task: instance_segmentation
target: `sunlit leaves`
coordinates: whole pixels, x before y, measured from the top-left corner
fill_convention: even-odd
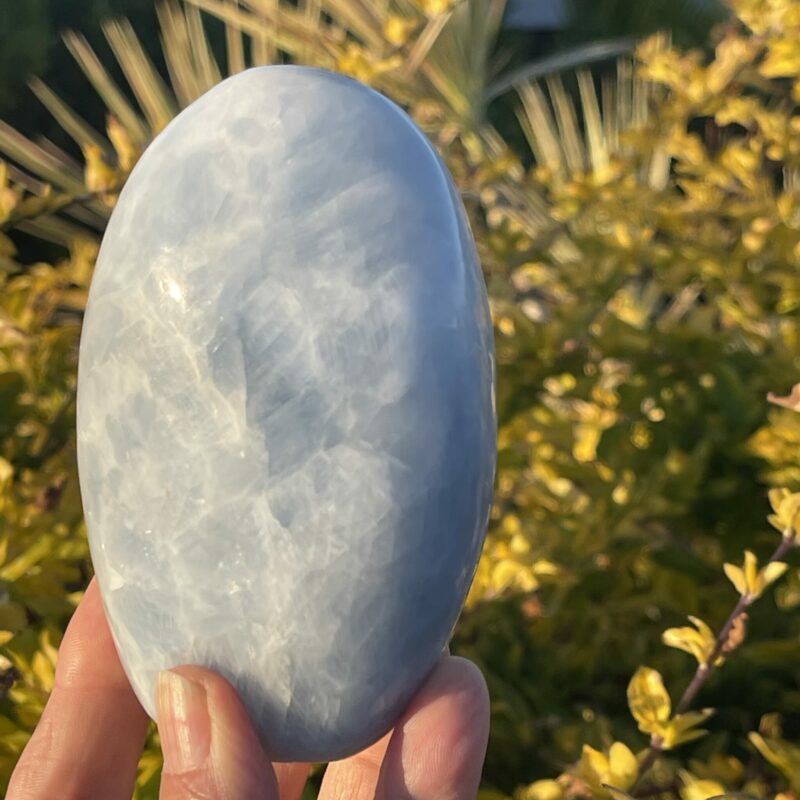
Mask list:
[[[386,58],[377,58],[368,50],[354,42],[349,42],[336,62],[337,70],[365,83],[371,83],[378,79],[380,75],[396,69],[402,64],[402,58],[398,55],[392,55]]]
[[[671,712],[671,700],[664,686],[661,675],[655,670],[647,667],[640,667],[632,678],[628,688],[628,701],[630,709],[641,730],[648,733],[656,733],[669,720]]]
[[[800,532],[800,492],[791,492],[787,489],[774,489],[769,492],[769,498],[774,514],[768,516],[769,523],[785,536],[794,536]]]
[[[87,189],[91,192],[98,194],[105,195],[121,185],[121,176],[110,166],[106,163],[102,149],[98,145],[89,144],[84,147],[85,167],[84,177]]]
[[[792,788],[796,791],[800,790],[800,746],[778,738],[766,738],[754,732],[749,734],[750,741],[766,761],[781,772],[789,781]]]
[[[424,11],[428,16],[438,16],[443,14],[450,10],[459,0],[414,0]]]
[[[72,590],[82,582],[88,553],[81,517],[73,450],[75,365],[80,313],[83,307],[96,248],[85,242],[76,246],[72,257],[55,265],[37,264],[22,271],[17,263],[2,283],[0,294],[0,589],[0,783],[3,788],[18,754],[37,721],[52,685],[59,632],[73,609]]]
[[[626,790],[633,786],[638,776],[638,762],[636,757],[633,753],[624,743],[614,742],[607,752],[601,752],[587,745],[584,745],[576,773],[584,781],[596,792],[602,792],[605,783],[618,789]]]
[[[680,794],[681,800],[708,800],[710,798],[724,794],[725,790],[724,786],[717,781],[698,778],[686,771],[681,771],[680,775],[681,783]]]
[[[700,665],[707,666],[710,657],[715,647],[716,641],[715,635],[706,623],[694,616],[688,617],[695,627],[670,628],[662,633],[662,641],[668,646],[682,650],[694,656]],[[721,663],[721,659],[717,659],[716,664]]]
[[[384,34],[388,42],[393,45],[399,47],[406,43],[417,24],[416,20],[405,17],[401,15],[390,15],[384,24]]]
[[[657,734],[661,739],[664,749],[670,749],[695,740],[706,735],[707,731],[698,727],[714,714],[713,709],[703,709],[698,711],[693,711],[674,715],[664,728],[662,733]]]
[[[760,67],[760,71],[763,76],[768,78],[793,77],[800,75],[800,55],[798,51],[796,41],[787,39],[773,42],[770,47],[767,55]]]
[[[725,574],[742,597],[750,600],[754,600],[761,596],[765,590],[785,573],[788,567],[786,563],[780,562],[773,562],[769,563],[759,570],[757,557],[749,549],[745,554],[744,563],[742,567],[728,563],[724,564]]]
[[[486,123],[483,104],[503,3],[498,0],[237,2],[233,0],[188,0],[159,6],[168,80],[159,87],[128,25],[104,27],[119,65],[100,65],[87,41],[70,35],[70,47],[106,106],[106,131],[93,130],[48,87],[35,81],[31,88],[87,156],[80,166],[0,125],[0,147],[10,159],[0,181],[0,223],[55,237],[69,248],[69,258],[57,264],[20,265],[11,238],[0,233],[0,586],[0,687],[14,686],[0,706],[0,775],[4,778],[42,710],[50,677],[50,651],[88,575],[72,442],[77,334],[97,244],[74,240],[75,229],[101,234],[118,190],[149,140],[173,114],[231,71],[279,58],[342,70],[367,81],[407,107],[436,143],[462,190],[492,295],[498,374],[498,475],[490,531],[454,648],[477,659],[489,678],[494,714],[487,780],[504,788],[483,790],[482,800],[507,800],[517,780],[516,800],[640,796],[632,783],[643,759],[630,749],[645,744],[625,712],[619,683],[634,673],[628,696],[639,731],[668,751],[701,735],[709,710],[677,714],[661,675],[677,688],[689,685],[695,665],[659,645],[688,652],[707,673],[744,640],[746,615],[737,614],[713,662],[716,641],[709,625],[723,621],[736,603],[722,572],[722,561],[765,542],[766,489],[770,487],[771,524],[786,536],[798,526],[800,422],[793,385],[800,370],[800,82],[795,70],[798,5],[782,0],[736,0],[736,5],[755,38],[732,20],[703,52],[683,53],[658,36],[602,75],[582,71],[519,86],[520,153]],[[736,737],[719,735],[658,760],[643,781],[664,779],[665,797],[693,800],[728,788],[765,796],[764,765],[724,760]],[[776,709],[796,702],[791,688],[796,619],[770,618],[767,643],[752,618],[754,646],[776,650],[768,680],[748,663],[725,679]],[[727,573],[748,604],[780,575],[781,563],[763,566],[749,553]],[[798,769],[791,746],[771,734],[753,742],[776,769],[768,791],[784,790]],[[160,761],[152,738],[141,764],[139,797],[155,799]],[[800,581],[794,569],[775,597],[784,610],[800,606]],[[225,21],[224,53],[212,45],[205,14]]]
[[[538,780],[528,786],[520,789],[515,793],[514,800],[562,800],[565,794],[564,789],[561,784],[554,780]]]
[[[127,129],[112,115],[108,115],[107,134],[116,154],[119,167],[123,174],[130,172],[141,154],[141,149],[135,144]]]
[[[763,471],[765,477],[772,486],[788,487],[796,491],[800,488],[800,463],[797,458],[797,454],[800,450],[800,414],[787,409],[775,409],[769,413],[768,421],[750,439],[748,443],[751,451],[762,459],[764,464]]]
[[[661,748],[667,750],[703,736],[707,732],[697,727],[711,716],[713,711],[709,709],[673,715],[671,699],[664,686],[661,675],[656,670],[646,667],[640,667],[631,680],[628,687],[628,701],[630,709],[641,731],[649,734],[657,739]]]

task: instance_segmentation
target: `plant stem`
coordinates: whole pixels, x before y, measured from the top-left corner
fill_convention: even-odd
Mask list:
[[[674,709],[675,716],[686,712],[709,677],[716,669],[716,662],[723,654],[731,632],[737,620],[758,597],[748,593],[741,596],[716,638],[714,647],[705,662],[699,664],[693,677]],[[639,775],[637,785],[650,769],[663,751],[663,739],[654,734],[651,738],[649,749],[639,767]],[[798,531],[791,531],[790,535],[784,535],[779,545],[768,560],[767,564],[782,560],[798,542]],[[639,793],[634,793],[638,797],[646,796]]]

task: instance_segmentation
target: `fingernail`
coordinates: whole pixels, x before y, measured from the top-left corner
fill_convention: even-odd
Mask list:
[[[200,768],[205,762],[210,750],[211,725],[205,688],[200,684],[185,677],[176,672],[167,670],[158,674],[156,687],[159,731],[164,758],[164,771],[173,774],[181,774]]]

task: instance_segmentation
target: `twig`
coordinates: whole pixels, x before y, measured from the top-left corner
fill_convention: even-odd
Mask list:
[[[725,652],[732,631],[737,621],[750,605],[756,600],[758,596],[748,593],[741,596],[716,638],[714,647],[705,662],[699,664],[694,675],[675,708],[674,715],[682,714],[686,712],[707,680],[717,667],[716,662]],[[663,751],[663,740],[655,734],[651,738],[649,750],[639,766],[639,776],[637,785],[654,764]],[[798,531],[792,531],[790,535],[783,536],[781,542],[767,562],[767,564],[782,560],[798,542]],[[650,795],[634,791],[635,796],[640,798]]]

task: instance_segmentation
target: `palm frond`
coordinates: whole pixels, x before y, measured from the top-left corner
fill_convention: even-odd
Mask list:
[[[64,34],[65,44],[109,111],[107,137],[95,130],[59,97],[49,86],[35,78],[30,83],[33,92],[85,154],[83,166],[48,141],[33,141],[0,121],[0,154],[10,161],[19,182],[30,194],[2,223],[2,229],[14,227],[62,244],[79,235],[91,236],[103,229],[117,193],[143,148],[184,107],[221,80],[222,73],[214,57],[198,7],[169,0],[158,7],[163,45],[172,86],[164,82],[129,23],[125,19],[106,22],[102,28],[136,103],[131,102],[123,89],[117,85],[86,39],[74,31]],[[238,68],[245,67],[241,26],[226,25],[226,40],[229,46],[229,66]]]
[[[0,121],[0,151],[15,162],[41,179],[63,191],[73,194],[82,194],[85,189],[80,172],[70,168],[68,164],[60,160],[39,144],[32,142],[5,122]]]
[[[500,27],[507,0],[471,0],[455,6],[437,38],[421,68],[422,72],[463,125],[471,129],[480,127],[486,100],[486,91],[491,71],[491,56]]]
[[[430,19],[423,30],[414,43],[409,52],[404,65],[402,73],[403,79],[408,80],[412,78],[428,55],[431,49],[435,44],[450,19],[452,12],[446,12]]]
[[[632,58],[625,57],[618,60],[615,78],[605,77],[601,80],[599,97],[593,76],[586,70],[577,71],[578,104],[566,90],[560,75],[550,75],[545,81],[546,90],[537,82],[528,82],[516,87],[521,103],[518,118],[536,163],[544,167],[558,180],[587,171],[600,178],[607,172],[613,158],[626,152],[625,133],[647,126],[655,88],[652,83],[636,75]],[[642,166],[640,180],[651,186],[663,185],[669,174],[669,158],[659,151],[654,151],[647,164]]]
[[[247,64],[245,58],[244,41],[241,29],[234,22],[229,22],[226,26],[226,46],[228,61],[228,73],[232,75],[241,72],[247,68]],[[232,8],[236,6],[235,0],[228,0]]]
[[[556,127],[548,102],[540,85],[536,83],[529,83],[518,87],[518,93],[523,107],[518,113],[518,117],[521,127],[537,163],[554,171],[560,171],[563,164],[563,160]]]
[[[381,47],[385,41],[383,29],[384,20],[376,7],[365,0],[321,0],[323,8],[338,24],[358,37],[364,44],[374,47]]]
[[[163,49],[172,84],[181,107],[188,105],[212,87],[219,79],[219,72],[199,16],[198,9],[188,5],[185,10],[175,2],[166,2],[157,7],[158,17],[162,33]]]
[[[575,173],[581,173],[585,168],[583,155],[585,150],[575,107],[571,98],[566,91],[560,75],[552,75],[546,81],[551,101],[555,111],[555,118],[558,129],[562,152],[568,171]]]
[[[86,76],[100,96],[111,113],[117,117],[139,144],[143,145],[148,141],[149,132],[141,117],[134,109],[117,86],[85,38],[76,32],[69,31],[64,36],[64,40],[69,50]]]
[[[44,214],[17,222],[14,227],[23,232],[42,240],[67,248],[76,241],[88,238],[92,238],[90,233],[84,226],[76,224],[60,216],[53,214]]]
[[[322,23],[322,11],[321,0],[300,0],[299,5],[304,17],[312,29],[318,29]],[[309,41],[306,46],[299,51],[298,56],[303,63],[311,63],[313,58],[314,48],[313,43]]]
[[[47,109],[67,134],[82,148],[87,144],[94,144],[102,148],[107,147],[107,143],[101,135],[81,117],[41,80],[35,77],[30,80],[29,85],[34,94]]]
[[[185,6],[183,10],[188,32],[187,40],[191,46],[196,68],[199,75],[205,91],[211,88],[221,81],[222,76],[205,31],[200,10],[192,6]]]
[[[109,111],[106,136],[91,127],[44,83],[34,80],[31,89],[84,152],[85,165],[76,164],[45,142],[32,142],[8,126],[0,126],[0,151],[37,182],[53,186],[52,196],[44,188],[33,192],[49,202],[41,207],[50,214],[93,229],[102,224],[119,189],[142,150],[176,113],[218,83],[225,74],[241,71],[251,65],[286,60],[337,69],[359,76],[412,109],[425,104],[434,109],[443,143],[459,136],[471,154],[503,154],[499,135],[486,124],[482,114],[489,99],[514,85],[522,102],[519,119],[535,160],[561,179],[580,171],[602,173],[624,145],[624,132],[647,121],[653,87],[635,77],[631,59],[620,59],[616,80],[604,80],[598,90],[587,70],[578,73],[578,105],[558,75],[548,74],[542,86],[529,78],[546,69],[564,69],[580,56],[588,60],[607,57],[614,48],[629,47],[630,42],[601,43],[586,50],[539,62],[491,84],[493,51],[507,0],[464,0],[426,12],[416,0],[164,0],[156,7],[169,80],[162,78],[127,20],[108,21],[102,28],[129,87],[119,87],[85,38],[69,31],[64,42]],[[203,22],[206,14],[224,23],[227,57],[223,67],[217,61]],[[664,181],[670,161],[654,153],[651,162],[643,167],[645,180]],[[535,204],[523,213],[543,225],[545,210]],[[92,216],[81,219],[79,208]]]
[[[589,163],[593,172],[602,173],[608,168],[609,162],[608,142],[603,134],[603,121],[593,78],[590,72],[582,68],[577,74],[579,89],[584,116],[584,122]]]
[[[256,11],[253,3],[243,0],[184,0],[185,7],[194,7],[215,17],[247,35],[251,40],[251,47],[258,39],[270,36],[274,50],[289,54],[293,59],[298,58],[304,53],[313,53],[316,61],[327,60],[344,41],[345,35],[342,29],[316,20],[301,7],[281,4],[260,4]]]
[[[177,111],[175,101],[158,72],[144,50],[128,20],[114,20],[103,24],[103,30],[114,54],[146,117],[151,130],[156,131],[163,129],[174,116]]]
[[[607,61],[631,52],[637,41],[629,37],[611,40],[595,42],[569,49],[523,65],[489,84],[485,92],[485,101],[488,103],[522,84],[542,79],[550,75],[576,70],[598,62]]]
[[[376,68],[369,70],[370,82],[403,102],[415,101],[425,97],[436,99],[445,111],[457,124],[476,129],[480,126],[487,81],[492,71],[491,56],[507,0],[462,0],[451,9],[425,17],[419,5],[408,0],[306,0],[297,4],[276,0],[185,0],[186,4],[213,15],[250,38],[255,60],[261,62],[285,53],[293,61],[349,71],[352,59],[362,57]],[[398,18],[409,21],[416,32],[402,45],[391,44],[387,30],[391,22]],[[265,37],[270,41],[270,53],[260,49]],[[353,43],[364,50],[354,57]],[[363,77],[357,70],[350,73]]]

